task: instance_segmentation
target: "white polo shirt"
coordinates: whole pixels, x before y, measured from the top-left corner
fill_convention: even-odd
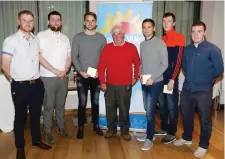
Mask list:
[[[12,35],[6,38],[3,43],[3,47],[2,54],[7,54],[13,57],[10,66],[10,77],[16,81],[20,81],[31,80],[36,79],[40,77],[39,70],[39,45],[38,40],[31,32],[30,34],[30,38],[28,39],[27,40],[23,32],[19,30],[19,31]]]
[[[54,32],[49,29],[38,33],[37,37],[38,37],[40,45],[40,49],[42,53],[42,56],[55,68],[61,71],[65,71],[66,63],[68,55],[69,54],[71,53],[71,49],[69,39],[68,37],[60,32]],[[42,66],[40,66],[40,75],[43,77],[56,77],[56,75]]]

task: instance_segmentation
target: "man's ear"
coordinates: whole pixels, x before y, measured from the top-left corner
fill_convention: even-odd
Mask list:
[[[173,26],[175,26],[175,22],[173,22]]]

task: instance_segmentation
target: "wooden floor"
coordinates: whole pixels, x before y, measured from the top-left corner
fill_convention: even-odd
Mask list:
[[[161,137],[157,137],[152,148],[148,151],[141,151],[140,146],[141,148],[142,143],[136,140],[135,136],[131,133],[132,137],[132,141],[124,141],[120,136],[110,139],[106,139],[103,137],[96,136],[92,131],[92,125],[88,123],[85,127],[85,136],[83,140],[77,140],[75,137],[77,126],[73,126],[72,117],[73,116],[67,115],[65,120],[67,129],[72,132],[73,136],[71,139],[66,139],[57,134],[55,128],[53,130],[54,136],[56,140],[56,144],[54,145],[52,150],[46,151],[41,150],[37,149],[31,147],[31,141],[30,132],[27,127],[25,131],[26,140],[26,144],[25,148],[27,159],[190,159],[194,158],[193,156],[193,152],[198,146],[200,130],[198,116],[195,116],[195,130],[193,133],[193,142],[192,146],[188,146],[176,147],[172,145],[163,145],[161,142]],[[214,114],[213,119],[213,132],[211,137],[209,150],[207,154],[204,159],[224,159],[224,113],[225,112],[221,111]],[[0,159],[15,159],[16,151],[14,144],[13,132],[5,134],[0,132]],[[177,136],[180,137],[182,133],[181,117],[179,117],[178,130]],[[159,126],[159,120],[156,116],[156,125]],[[42,135],[43,137],[43,130]]]

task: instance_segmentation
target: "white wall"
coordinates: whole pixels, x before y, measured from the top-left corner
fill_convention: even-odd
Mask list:
[[[201,19],[207,26],[207,40],[215,44],[224,52],[224,2],[222,1],[202,1],[201,10]]]
[[[224,59],[224,2],[222,1],[202,1],[201,10],[201,20],[206,24],[207,28],[206,33],[207,31],[207,40],[213,43],[219,47],[221,49],[223,57]],[[223,104],[224,104],[224,80],[220,83],[219,87],[221,88],[221,83],[222,85],[222,91],[220,97],[220,103]]]

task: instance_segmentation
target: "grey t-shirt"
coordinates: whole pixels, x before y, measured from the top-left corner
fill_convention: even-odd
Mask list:
[[[83,72],[87,72],[88,67],[96,68],[97,69],[100,56],[101,53],[104,46],[107,44],[106,39],[103,34],[97,32],[93,35],[88,35],[84,32],[80,32],[74,36],[72,43],[72,52],[71,50],[72,56],[72,61],[75,67],[78,72],[82,71]]]
[[[166,69],[167,69],[168,65],[168,54],[166,45],[163,40],[155,36],[149,40],[144,40],[140,45],[140,51],[141,65],[140,72],[145,75],[146,74],[151,74],[151,79],[155,82],[164,80],[163,79],[163,74]]]

